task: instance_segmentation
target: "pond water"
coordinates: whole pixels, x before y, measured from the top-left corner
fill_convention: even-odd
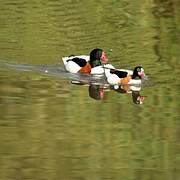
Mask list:
[[[180,134],[180,115],[179,111],[180,103],[179,64],[180,54],[180,4],[178,0],[131,1],[123,0],[92,0],[88,1],[82,0],[60,0],[30,1],[20,0],[8,1],[0,0],[0,179],[5,180],[23,179],[44,180],[75,180],[98,180],[102,179],[125,180],[175,180],[180,179],[180,146],[179,142]],[[87,54],[96,46],[106,50],[110,62],[116,67],[132,69],[135,65],[142,65],[149,77],[149,85],[142,87],[141,94],[145,97],[144,104],[138,105],[133,103],[131,94],[124,94],[113,91],[105,91],[104,99],[99,100],[89,97],[89,87],[75,85],[70,83],[71,78],[63,73],[63,66],[60,57],[72,54]],[[41,71],[43,67],[53,68],[53,75]],[[21,71],[30,66],[32,71]],[[11,68],[14,63],[16,68]],[[59,68],[61,72],[57,73]]]

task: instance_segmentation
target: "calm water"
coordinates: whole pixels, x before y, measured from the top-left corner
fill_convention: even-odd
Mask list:
[[[26,179],[39,180],[133,180],[180,180],[180,123],[180,115],[179,111],[180,103],[179,63],[180,55],[180,4],[178,0],[135,1],[117,0],[72,0],[56,0],[34,1],[17,0],[11,1],[0,0],[0,180],[22,180]],[[124,94],[106,90],[104,99],[99,101],[89,97],[88,87],[70,84],[70,78],[62,73],[56,73],[52,76],[38,71],[22,72],[22,69],[8,68],[1,62],[21,64],[31,64],[34,68],[38,64],[42,67],[52,65],[57,68],[62,67],[61,57],[72,54],[88,54],[94,47],[100,47],[106,50],[110,61],[115,67],[132,68],[136,65],[142,65],[150,78],[150,85],[142,88],[141,94],[146,96],[143,106],[134,104],[130,94]]]

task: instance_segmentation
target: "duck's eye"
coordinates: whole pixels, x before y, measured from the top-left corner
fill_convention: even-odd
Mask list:
[[[142,70],[139,68],[137,68],[137,71],[140,72]]]

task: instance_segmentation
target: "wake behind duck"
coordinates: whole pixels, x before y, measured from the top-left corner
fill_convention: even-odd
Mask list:
[[[92,74],[72,73],[71,73],[64,69],[60,64],[50,65],[35,65],[27,64],[11,63],[5,60],[0,60],[0,68],[8,69],[21,72],[35,72],[57,77],[66,78],[70,79],[71,81],[77,84],[79,81],[79,83],[88,84],[103,84],[107,83],[106,79],[102,76],[93,76]]]

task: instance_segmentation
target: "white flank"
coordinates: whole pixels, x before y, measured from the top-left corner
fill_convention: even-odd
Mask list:
[[[112,85],[118,85],[120,80],[120,79],[116,74],[112,74],[108,76],[107,79],[108,83]]]
[[[82,68],[74,62],[72,61],[68,61],[65,66],[66,70],[71,73],[76,73]]]
[[[104,68],[102,66],[98,66],[91,69],[91,74],[95,75],[97,74],[100,75],[98,74],[103,74],[104,72]]]

